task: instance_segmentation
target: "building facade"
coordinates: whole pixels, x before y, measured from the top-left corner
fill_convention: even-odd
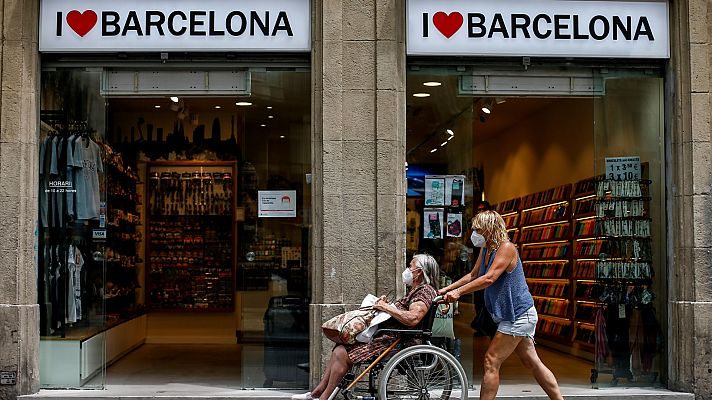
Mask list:
[[[311,273],[310,338],[311,382],[315,382],[332,344],[321,336],[321,322],[360,303],[364,291],[378,294],[402,289],[399,275],[406,260],[406,221],[407,187],[405,165],[407,146],[407,70],[412,58],[406,55],[406,0],[377,1],[367,0],[321,1],[311,1],[311,201],[312,225],[309,261]],[[712,9],[706,0],[669,2],[670,52],[662,70],[664,82],[665,179],[667,267],[660,269],[668,275],[656,278],[667,282],[665,338],[666,346],[665,385],[672,390],[694,392],[699,399],[712,397],[712,285],[709,276],[712,271],[712,110],[710,106],[710,59]],[[9,378],[0,388],[1,398],[37,392],[40,387],[40,308],[38,304],[37,269],[39,155],[40,66],[43,61],[39,49],[40,2],[15,0],[2,3],[0,182],[3,221],[0,260],[0,370]],[[447,61],[452,65],[469,62],[454,58]]]

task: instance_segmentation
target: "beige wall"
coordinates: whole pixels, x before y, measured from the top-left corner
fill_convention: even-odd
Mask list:
[[[593,105],[592,99],[575,99],[556,99],[549,105],[536,112],[505,131],[495,134],[486,142],[474,144],[474,165],[483,165],[485,175],[485,197],[491,204],[594,176]]]

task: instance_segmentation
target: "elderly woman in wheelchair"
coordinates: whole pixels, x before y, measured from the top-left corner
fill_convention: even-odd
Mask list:
[[[293,396],[292,399],[315,399],[330,400],[336,398],[340,391],[346,399],[375,399],[377,394],[380,400],[405,398],[412,399],[432,399],[466,398],[467,386],[466,378],[461,366],[450,354],[434,346],[420,344],[428,341],[438,305],[437,285],[439,278],[438,264],[432,256],[421,254],[415,256],[403,274],[403,282],[411,288],[405,297],[390,305],[383,296],[372,308],[388,313],[392,317],[380,325],[371,342],[335,346],[320,383],[310,392]],[[368,387],[358,382],[368,374]],[[376,379],[380,383],[375,387]],[[355,377],[360,370],[360,375]]]

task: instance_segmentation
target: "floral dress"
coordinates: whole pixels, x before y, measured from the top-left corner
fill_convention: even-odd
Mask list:
[[[369,361],[375,358],[381,354],[395,341],[398,336],[396,333],[385,333],[378,336],[369,343],[358,343],[351,345],[344,345],[352,363],[361,363]],[[437,295],[437,291],[430,285],[425,284],[411,290],[403,299],[398,300],[395,304],[400,310],[407,311],[411,304],[419,301],[424,303],[428,310],[429,310],[433,300]],[[392,317],[380,325],[381,328],[406,329],[410,329]]]

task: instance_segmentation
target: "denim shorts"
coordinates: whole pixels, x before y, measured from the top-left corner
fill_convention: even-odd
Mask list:
[[[513,322],[507,321],[500,321],[498,325],[497,331],[509,335],[520,337],[528,337],[534,340],[534,336],[538,319],[538,315],[534,305]]]

